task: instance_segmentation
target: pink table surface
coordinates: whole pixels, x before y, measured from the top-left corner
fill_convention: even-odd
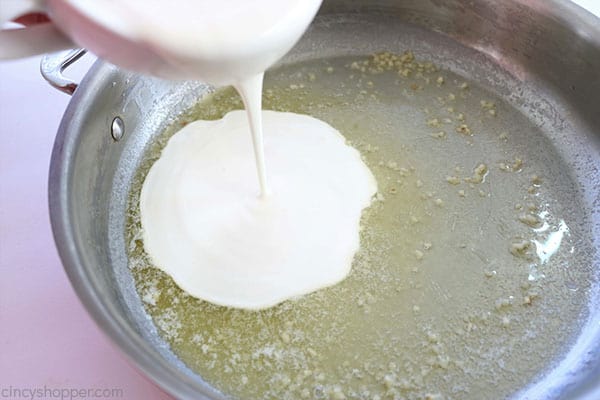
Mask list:
[[[79,395],[70,397],[70,389],[119,389],[114,395],[89,396],[86,398],[172,399],[136,370],[103,334],[87,314],[77,298],[64,272],[53,242],[49,221],[47,201],[47,178],[50,155],[55,133],[70,97],[49,87],[39,75],[39,57],[24,60],[0,63],[0,398],[29,398],[25,392],[16,397],[14,389],[46,389],[46,395],[35,398],[61,398],[58,390],[67,389],[69,393],[62,399],[83,398]],[[579,4],[600,16],[600,0],[575,0]],[[90,60],[74,66],[67,75],[82,76],[89,64]]]
[[[46,389],[46,394],[35,398],[59,398],[70,399],[70,389],[104,388],[121,390],[108,395],[90,396],[86,398],[172,399],[138,372],[99,329],[85,311],[70,285],[54,245],[49,220],[47,200],[47,178],[51,150],[57,128],[70,97],[51,88],[39,75],[39,57],[25,60],[0,63],[0,399],[32,398],[26,393],[17,393],[15,389]],[[69,389],[69,395],[60,397],[58,389]]]

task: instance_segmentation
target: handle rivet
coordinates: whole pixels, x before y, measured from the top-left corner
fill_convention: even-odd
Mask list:
[[[111,135],[114,140],[118,142],[123,136],[124,134],[124,124],[123,120],[119,117],[118,116],[113,119],[111,126]]]

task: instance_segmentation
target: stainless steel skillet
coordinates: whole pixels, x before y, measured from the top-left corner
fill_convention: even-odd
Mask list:
[[[309,31],[282,63],[330,56],[371,53],[379,50],[401,51],[410,48],[419,56],[433,61],[490,89],[535,121],[556,147],[578,185],[578,207],[583,207],[585,218],[581,221],[596,249],[600,249],[600,21],[571,3],[557,0],[407,0],[349,1],[327,0]],[[210,88],[199,82],[172,83],[137,75],[98,61],[77,88],[63,118],[54,147],[50,172],[50,210],[55,239],[66,270],[80,298],[100,326],[142,371],[177,398],[223,398],[177,358],[157,333],[138,298],[127,265],[124,237],[124,218],[130,182],[147,143],[176,120],[179,114],[193,106]],[[523,398],[600,398],[600,332],[599,283],[597,278],[591,295],[590,315],[576,343],[559,364],[549,368],[543,378],[514,395]],[[600,268],[600,256],[597,251],[589,254],[589,261],[597,272]],[[55,85],[73,89],[75,85],[62,81]],[[51,64],[44,67],[46,75],[53,75]]]

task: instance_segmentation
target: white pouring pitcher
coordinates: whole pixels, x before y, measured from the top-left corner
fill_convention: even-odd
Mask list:
[[[264,71],[285,54],[300,37],[318,10],[322,0],[263,0],[257,1],[237,0],[144,0],[123,2],[119,0],[0,0],[0,24],[31,13],[44,13],[52,21],[21,28],[0,31],[0,60],[24,57],[76,47],[86,48],[98,56],[124,68],[165,78],[178,79],[200,79],[216,84],[230,84],[240,77]],[[205,35],[188,34],[204,24],[210,25]],[[226,29],[237,30],[238,35],[228,34]],[[220,30],[220,22],[227,28]],[[212,19],[212,12],[219,17]],[[189,12],[196,9],[203,12]]]
[[[51,23],[47,22],[33,25],[25,29],[12,29],[0,31],[0,60],[5,59],[10,59],[21,58],[48,52],[74,47],[71,41]],[[42,0],[4,0],[0,5],[0,26],[5,23],[26,15],[34,13],[45,13],[46,11]]]
[[[129,69],[161,76],[170,70],[160,57],[152,53],[147,47],[126,38],[100,23],[98,18],[93,18],[80,8],[85,2],[78,2],[79,7],[74,6],[77,3],[64,0],[2,0],[0,7],[0,23],[4,23],[32,13],[40,13],[48,15],[51,21],[32,25],[19,29],[0,30],[0,59],[15,59],[77,47],[84,47],[93,51],[96,55]],[[110,12],[110,7],[106,7],[106,11]]]

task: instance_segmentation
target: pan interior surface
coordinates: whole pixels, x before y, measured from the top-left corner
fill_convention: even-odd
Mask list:
[[[351,276],[341,284],[259,313],[220,308],[191,298],[149,263],[140,240],[137,199],[144,175],[170,136],[183,124],[197,118],[214,119],[242,105],[232,90],[185,84],[172,88],[153,111],[155,120],[140,125],[138,135],[125,144],[124,154],[118,165],[111,203],[109,240],[119,293],[141,335],[166,359],[192,379],[203,379],[223,393],[238,398],[471,398],[518,396],[530,389],[544,397],[562,389],[561,379],[546,380],[550,371],[558,371],[589,324],[597,297],[593,238],[597,232],[581,189],[581,175],[599,162],[593,146],[573,157],[575,128],[553,102],[527,87],[486,57],[443,36],[381,16],[320,17],[293,52],[266,77],[264,108],[310,114],[331,124],[359,149],[378,179],[380,194],[376,203],[363,217],[362,248],[356,258]],[[576,363],[565,372],[571,373],[581,367]],[[175,106],[182,97],[188,106]]]

